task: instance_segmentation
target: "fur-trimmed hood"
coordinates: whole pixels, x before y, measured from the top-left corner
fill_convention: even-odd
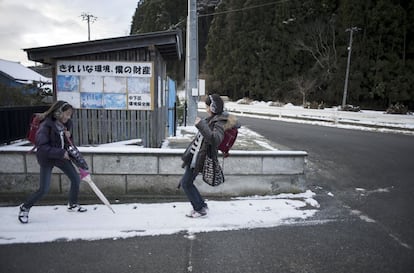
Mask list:
[[[226,122],[223,127],[225,129],[223,130],[227,130],[230,129],[234,127],[239,128],[240,126],[240,125],[236,116],[228,113],[229,112],[223,112],[221,115],[217,116],[217,119],[222,121],[226,121]]]
[[[220,143],[224,137],[225,130],[235,127],[239,128],[240,126],[236,117],[237,116],[232,115],[227,112],[223,112],[222,114],[215,115],[202,120],[195,126],[203,136],[204,138],[203,142],[197,155],[196,164],[195,163],[194,174],[202,171],[207,151],[208,146],[213,146],[211,157],[216,158],[218,153],[217,148]],[[195,140],[194,138],[187,148],[182,157],[183,163],[183,167],[189,165],[192,160],[191,146]]]
[[[239,128],[240,127],[237,117],[234,115],[228,114],[228,116],[226,124],[224,125],[224,129],[227,130],[232,128],[235,127]]]

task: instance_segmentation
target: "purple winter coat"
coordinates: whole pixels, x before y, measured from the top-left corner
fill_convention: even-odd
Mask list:
[[[56,124],[56,121],[49,117],[41,122],[40,126],[36,135],[36,144],[37,150],[36,154],[39,165],[44,166],[54,166],[64,159],[64,155],[66,150],[62,147],[62,142],[60,132]],[[72,121],[68,119],[68,122],[64,125],[69,132],[72,128]]]

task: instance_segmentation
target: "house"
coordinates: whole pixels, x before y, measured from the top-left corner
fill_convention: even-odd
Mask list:
[[[52,93],[52,79],[45,77],[38,73],[26,67],[18,62],[16,62],[0,59],[0,85],[7,86],[5,87],[21,88],[29,93],[33,93],[37,92],[39,88],[43,90],[48,93]]]

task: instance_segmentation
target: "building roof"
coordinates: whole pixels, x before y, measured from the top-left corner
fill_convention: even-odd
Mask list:
[[[18,62],[16,62],[0,59],[0,73],[13,80],[20,83],[25,84],[31,84],[35,82],[50,83],[52,82],[52,79],[45,77],[38,73],[26,67]]]
[[[177,29],[170,31],[166,31],[138,34],[120,37],[96,40],[43,47],[23,49],[28,53],[28,59],[36,62],[52,64],[56,59],[107,52],[111,52],[116,51],[155,46],[165,60],[172,59],[181,59],[183,50],[181,29]]]

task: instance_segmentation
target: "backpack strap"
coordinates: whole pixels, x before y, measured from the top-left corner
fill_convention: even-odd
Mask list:
[[[224,164],[225,158],[229,155],[225,156],[223,153],[222,167],[222,170],[224,174]]]

